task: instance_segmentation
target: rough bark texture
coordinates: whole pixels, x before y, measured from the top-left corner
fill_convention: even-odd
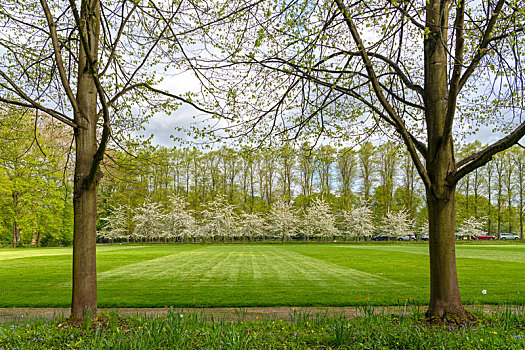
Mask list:
[[[73,256],[73,282],[72,305],[71,314],[73,318],[80,319],[84,319],[87,313],[96,313],[97,305],[96,251],[96,208],[97,186],[92,184],[86,188],[86,167],[91,163],[86,156],[76,160],[75,174],[74,221]],[[86,147],[85,142],[78,141],[86,137],[77,137],[77,148],[83,142]]]
[[[427,203],[429,211],[429,229],[430,233],[429,242],[430,266],[430,295],[429,314],[444,317],[451,313],[460,314],[464,312],[461,300],[456,269],[455,248],[455,189],[450,189],[445,191],[448,198],[438,198],[432,193],[427,193]]]
[[[81,30],[86,34],[90,47],[92,57],[87,57],[85,50],[79,49],[79,57],[77,95],[76,99],[80,114],[74,117],[79,126],[75,131],[76,153],[74,181],[74,196],[73,200],[74,212],[73,267],[73,285],[71,317],[80,320],[96,314],[97,306],[96,250],[96,219],[98,176],[91,179],[89,175],[93,166],[94,156],[97,149],[97,92],[94,80],[89,68],[88,60],[97,62],[100,12],[97,1],[95,6],[92,0],[82,1],[81,18],[86,20],[82,23]]]
[[[455,252],[455,184],[451,184],[446,180],[449,173],[455,171],[455,164],[452,137],[446,134],[447,127],[446,122],[449,96],[447,70],[447,53],[441,38],[447,36],[447,26],[448,10],[445,3],[440,1],[429,1],[427,5],[427,25],[429,32],[425,39],[425,79],[424,98],[428,137],[428,157],[426,167],[431,185],[427,190],[427,203],[429,215],[429,245],[430,267],[430,282],[431,288],[428,315],[445,318],[448,314],[462,316],[465,312],[461,302],[456,269]]]

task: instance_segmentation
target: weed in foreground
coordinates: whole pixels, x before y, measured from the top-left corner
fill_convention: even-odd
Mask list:
[[[0,349],[211,349],[401,349],[445,349],[450,348],[473,349],[525,349],[525,311],[523,307],[502,307],[489,316],[479,314],[480,323],[474,326],[454,327],[450,325],[428,326],[422,322],[423,316],[421,312],[393,314],[371,310],[371,306],[360,316],[350,319],[343,315],[332,316],[325,314],[311,314],[292,308],[289,321],[279,319],[241,320],[234,322],[223,320],[209,320],[204,313],[185,313],[181,310],[170,309],[166,317],[147,317],[143,316],[123,317],[114,312],[98,316],[90,324],[78,325],[70,324],[62,318],[50,320],[45,319],[21,320],[0,325]]]

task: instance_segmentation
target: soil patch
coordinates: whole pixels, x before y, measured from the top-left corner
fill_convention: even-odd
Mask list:
[[[269,319],[278,319],[289,320],[298,315],[307,314],[314,317],[318,314],[332,316],[344,316],[350,319],[371,314],[410,314],[417,311],[424,312],[427,306],[413,306],[401,307],[397,306],[349,307],[287,307],[244,307],[236,308],[232,307],[210,308],[172,308],[173,311],[188,314],[202,313],[209,319],[222,319],[230,321]],[[0,308],[0,323],[11,322],[15,320],[22,320],[40,318],[49,319],[68,318],[70,314],[70,308]],[[97,313],[102,314],[116,312],[120,315],[127,316],[141,315],[149,317],[166,316],[170,308],[100,308]],[[467,310],[490,314],[498,310],[502,306],[492,305],[477,305],[475,306],[466,306]],[[518,312],[518,307],[512,307],[511,312]]]

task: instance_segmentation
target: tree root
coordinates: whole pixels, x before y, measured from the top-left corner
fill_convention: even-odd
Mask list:
[[[426,314],[427,320],[426,318],[425,324],[433,326],[445,326],[457,328],[465,327],[475,325],[479,323],[480,319],[475,315],[469,311],[463,308],[462,310],[457,311],[447,312],[442,315],[432,311],[431,309],[427,310]]]

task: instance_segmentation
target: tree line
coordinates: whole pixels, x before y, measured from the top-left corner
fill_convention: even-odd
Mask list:
[[[111,174],[101,181],[99,196],[99,230],[105,225],[105,219],[114,215],[115,208],[124,207],[132,211],[142,206],[146,201],[158,204],[162,210],[169,210],[172,196],[183,197],[187,210],[199,213],[209,210],[209,205],[219,197],[232,207],[236,215],[253,214],[265,215],[271,212],[273,204],[281,200],[291,204],[296,212],[304,212],[314,200],[321,199],[328,205],[332,214],[340,218],[344,213],[367,205],[371,212],[371,223],[379,228],[388,213],[405,211],[417,230],[424,226],[427,219],[424,188],[407,153],[396,142],[390,141],[381,144],[365,143],[357,148],[344,147],[338,148],[328,145],[315,146],[307,144],[295,145],[289,144],[256,150],[227,148],[208,150],[193,148],[173,148],[138,144],[130,145],[126,151],[113,151],[104,164],[105,172]],[[523,218],[523,165],[525,161],[525,151],[518,146],[495,156],[488,164],[465,177],[458,185],[456,220],[459,225],[471,217],[483,223],[484,232],[497,235],[502,232],[513,232],[522,236]],[[468,152],[483,147],[478,141],[458,146],[459,152]]]
[[[185,209],[199,221],[219,198],[230,206],[239,223],[249,214],[265,219],[278,201],[290,203],[300,219],[315,200],[322,200],[328,207],[338,230],[342,230],[342,218],[353,211],[366,206],[370,211],[370,226],[380,228],[388,213],[404,211],[415,231],[420,231],[427,219],[423,186],[407,153],[393,141],[375,144],[368,142],[357,148],[287,144],[263,149],[238,149],[223,147],[215,150],[192,148],[156,146],[137,140],[127,143],[125,150],[114,147],[109,150],[107,160],[102,164],[106,174],[99,187],[98,230],[108,236],[106,224],[114,219],[118,220],[117,208],[126,208],[127,234],[139,240],[143,237],[160,236],[155,234],[132,236],[135,226],[132,213],[152,203],[158,205],[159,213],[172,207],[174,197],[183,199]],[[70,245],[72,237],[72,180],[65,168],[71,169],[70,150],[71,140],[61,127],[48,118],[12,112],[2,115],[0,127],[1,133],[0,170],[2,217],[1,237],[4,245],[34,244],[39,245]],[[466,176],[458,185],[456,220],[460,224],[472,217],[481,221],[485,232],[496,235],[502,232],[514,232],[522,237],[525,152],[521,147],[515,147],[495,156],[490,163]],[[460,152],[475,151],[483,146],[478,142],[458,146]],[[367,235],[380,230],[370,231]]]
[[[325,241],[370,239],[374,233],[380,232],[393,238],[413,234],[413,222],[405,211],[389,212],[382,220],[380,226],[374,228],[371,211],[366,205],[335,215],[327,202],[320,198],[316,198],[305,208],[298,210],[288,201],[282,198],[273,203],[269,212],[265,214],[254,212],[250,213],[244,212],[238,213],[236,206],[228,204],[224,195],[218,195],[205,209],[199,212],[187,208],[188,204],[182,196],[169,196],[169,207],[165,209],[158,203],[147,201],[135,209],[131,209],[127,206],[114,208],[111,216],[103,219],[106,223],[99,233],[99,237],[110,242],[155,242],[208,243],[241,241],[243,242],[277,240],[284,242],[291,240],[300,240],[307,241],[314,240]]]
[[[72,166],[70,155],[71,138],[60,124],[48,117],[24,113],[17,109],[5,109],[0,118],[0,243],[15,246],[31,243],[44,246],[68,245],[72,244],[73,232],[72,181],[70,173]]]

